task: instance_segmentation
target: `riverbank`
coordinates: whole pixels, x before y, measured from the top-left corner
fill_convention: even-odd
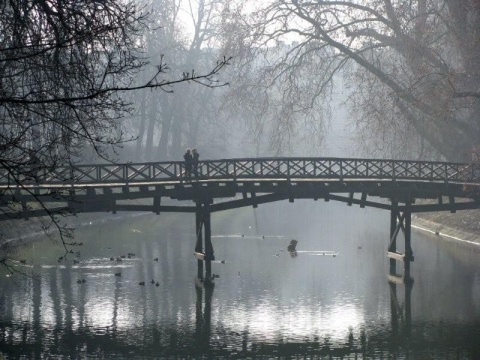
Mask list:
[[[8,220],[2,222],[2,229],[0,233],[0,251],[9,249],[20,246],[24,244],[36,240],[34,239],[45,237],[45,235],[51,236],[55,242],[59,237],[59,232],[57,228],[51,224],[51,219],[33,218],[26,220],[22,219]],[[87,214],[71,215],[67,216],[61,224],[74,229],[115,221],[120,221],[126,218],[132,218],[149,215],[151,213],[122,213],[118,214],[102,213],[101,215],[97,214]]]
[[[412,226],[416,230],[431,234],[433,236],[438,237],[446,241],[454,241],[480,247],[480,212],[476,210],[471,210],[467,211],[460,211],[456,213],[435,212],[418,215],[412,217]]]

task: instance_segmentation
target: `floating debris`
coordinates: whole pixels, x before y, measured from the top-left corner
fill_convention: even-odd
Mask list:
[[[309,250],[305,251],[295,251],[295,253],[304,255],[321,256],[331,256],[335,257],[340,254],[339,253],[335,251],[327,250]]]
[[[298,242],[297,240],[293,239],[292,239],[290,243],[287,247],[287,250],[290,252],[294,252],[296,250],[296,246]]]

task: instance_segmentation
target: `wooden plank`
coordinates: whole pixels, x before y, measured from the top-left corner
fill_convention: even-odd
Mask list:
[[[194,255],[197,259],[198,260],[204,261],[206,256],[204,253],[198,252],[194,252]]]
[[[394,274],[389,274],[387,278],[388,278],[388,282],[392,284],[398,284],[403,285],[404,283],[404,278],[402,275]]]
[[[212,253],[209,257],[209,255],[202,252],[195,251],[194,254],[195,258],[197,258],[197,260],[204,261],[214,261],[215,259],[215,257]]]
[[[387,257],[400,261],[404,261],[405,255],[406,254],[403,254],[395,252],[387,252]]]

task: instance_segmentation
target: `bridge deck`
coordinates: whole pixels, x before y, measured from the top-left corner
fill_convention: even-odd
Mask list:
[[[0,205],[3,210],[0,220],[14,217],[37,216],[46,215],[46,209],[35,209],[27,204],[41,201],[50,205],[50,211],[64,212],[68,209],[77,212],[106,211],[151,211],[157,213],[164,211],[195,212],[195,203],[211,202],[211,211],[218,211],[245,206],[256,206],[262,203],[289,199],[292,203],[296,199],[318,199],[342,201],[350,205],[371,206],[384,209],[392,209],[392,201],[400,205],[395,208],[408,207],[411,212],[467,209],[478,208],[477,189],[480,183],[480,171],[475,165],[454,163],[364,159],[305,158],[264,158],[260,159],[234,159],[203,161],[198,163],[197,176],[187,176],[184,162],[167,162],[132,164],[81,165],[59,168],[49,173],[32,169],[18,169],[13,173],[0,168]],[[434,204],[416,204],[416,199],[435,199]],[[174,204],[172,200],[190,201],[190,206]],[[12,203],[22,203],[21,209],[15,208]],[[144,199],[140,205],[138,199]]]

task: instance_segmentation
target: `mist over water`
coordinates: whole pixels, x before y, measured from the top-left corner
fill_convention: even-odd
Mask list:
[[[293,204],[284,202],[215,214],[212,218],[212,239],[216,258],[211,271],[217,276],[212,287],[195,282],[197,264],[193,254],[195,240],[193,215],[152,215],[78,229],[75,238],[85,244],[77,249],[81,254],[70,254],[66,260],[58,260],[64,251],[47,239],[29,245],[15,256],[28,261],[17,268],[34,274],[35,278],[2,275],[0,282],[0,350],[7,358],[84,357],[92,358],[239,357],[273,357],[295,355],[355,358],[406,357],[409,353],[416,358],[478,358],[480,351],[477,339],[480,332],[480,267],[477,261],[478,251],[413,232],[412,241],[416,261],[412,265],[413,286],[409,297],[404,285],[390,286],[387,279],[389,261],[387,257],[389,212],[351,207],[330,201],[297,201]],[[292,256],[286,249],[291,239],[298,239],[297,256]],[[406,311],[410,303],[411,315]]]

